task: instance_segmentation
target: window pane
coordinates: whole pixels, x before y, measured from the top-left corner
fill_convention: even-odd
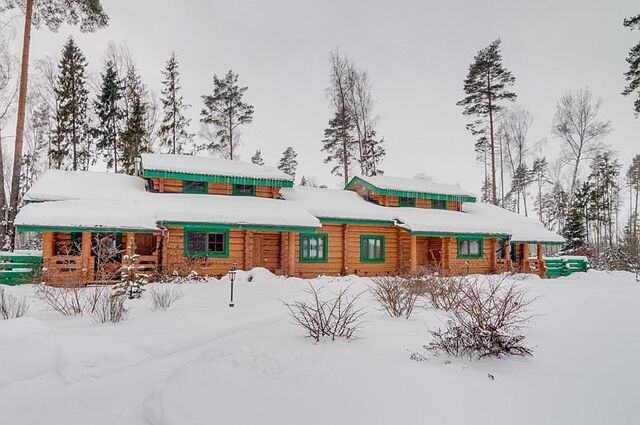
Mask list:
[[[309,258],[314,259],[316,259],[318,255],[317,248],[317,239],[315,238],[310,238],[309,241]]]
[[[308,259],[309,257],[309,238],[303,237],[302,240],[303,247],[302,248],[302,254],[303,258]]]
[[[471,240],[473,241],[468,241],[470,242],[469,249],[470,255],[479,255],[480,253],[480,241],[478,240]]]
[[[236,193],[249,195],[253,194],[253,188],[255,188],[251,185],[237,184],[235,186],[234,184],[235,191]]]
[[[469,255],[469,241],[465,240],[462,240],[460,244],[460,254],[463,255]]]
[[[186,184],[186,188],[188,191],[195,192],[204,192],[205,190],[205,183],[203,182],[188,181],[184,184]]]
[[[212,253],[224,253],[224,233],[208,233],[208,251]]]
[[[324,238],[320,237],[319,239],[318,237],[318,252],[317,259],[324,259]]]
[[[432,200],[432,208],[437,209],[445,209],[447,208],[446,201],[442,200]]]
[[[381,244],[381,240],[377,239],[375,241],[374,239],[375,245],[375,254],[374,258],[377,259],[381,259],[382,257]]]
[[[188,232],[188,246],[189,252],[205,252],[205,233],[201,232]]]

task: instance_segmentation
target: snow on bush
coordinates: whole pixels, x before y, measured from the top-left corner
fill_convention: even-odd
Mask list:
[[[535,299],[527,299],[526,292],[514,283],[507,283],[504,277],[493,277],[465,277],[460,289],[462,295],[458,304],[452,311],[452,318],[446,322],[444,328],[429,331],[433,339],[425,348],[429,351],[457,357],[469,356],[470,358],[499,357],[507,355],[531,356],[534,352],[523,344],[525,337],[522,333],[523,328],[531,318],[528,308]]]
[[[22,317],[28,312],[29,306],[27,303],[25,298],[20,299],[0,288],[0,320],[5,320]]]
[[[331,298],[324,298],[321,293],[324,288],[317,289],[310,283],[305,292],[309,298],[304,301],[283,302],[295,324],[303,328],[309,337],[318,342],[324,338],[330,338],[334,341],[336,337],[342,337],[349,339],[354,337],[361,325],[364,314],[364,309],[357,306],[358,301],[363,292],[358,293],[353,296],[348,295],[351,285],[343,288]]]
[[[428,301],[434,308],[446,311],[451,311],[456,309],[459,305],[463,295],[462,288],[466,285],[468,278],[465,276],[444,276],[438,273],[429,273],[416,275],[412,278],[417,282],[415,285],[422,289],[424,295]]]
[[[175,302],[182,298],[185,294],[180,290],[163,287],[160,285],[155,285],[149,292],[151,298],[152,306],[152,311],[166,310]]]
[[[383,311],[391,317],[401,317],[410,318],[417,300],[421,292],[416,286],[419,281],[401,276],[380,276],[371,278],[373,283],[370,287],[370,291],[381,306]]]

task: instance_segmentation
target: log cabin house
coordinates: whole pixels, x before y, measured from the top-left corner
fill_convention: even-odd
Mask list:
[[[18,232],[42,233],[43,281],[57,285],[99,283],[117,280],[123,255],[135,253],[146,270],[160,274],[186,275],[194,271],[201,275],[223,276],[235,262],[239,270],[263,267],[277,274],[308,278],[320,275],[348,275],[372,276],[430,269],[446,274],[480,273],[487,274],[514,270],[544,275],[543,246],[563,243],[563,238],[544,228],[540,222],[476,200],[475,196],[457,187],[424,180],[381,176],[353,178],[343,190],[295,187],[291,178],[277,170],[253,164],[212,158],[162,154],[143,154],[141,177],[99,172],[48,170],[25,195],[27,202],[16,218]]]

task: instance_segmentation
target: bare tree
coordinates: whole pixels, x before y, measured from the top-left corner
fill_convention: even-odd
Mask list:
[[[500,123],[500,127],[498,131],[503,138],[507,161],[511,177],[515,177],[519,169],[522,170],[533,147],[529,142],[528,137],[529,130],[533,122],[533,118],[530,112],[518,105],[515,105],[507,111]],[[520,198],[522,198],[525,215],[528,215],[526,188],[519,184],[516,188],[518,213],[520,210]]]
[[[595,100],[589,88],[585,88],[574,92],[568,92],[561,97],[556,106],[556,112],[554,117],[552,130],[553,134],[562,141],[562,159],[565,164],[569,164],[573,167],[571,176],[570,197],[573,194],[583,161],[590,159],[597,153],[603,150],[606,146],[601,140],[612,131],[610,122],[600,121],[598,115],[602,103],[601,99]]]

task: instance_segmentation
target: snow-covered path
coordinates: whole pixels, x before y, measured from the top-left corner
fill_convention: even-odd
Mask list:
[[[368,295],[363,299],[368,311],[360,340],[316,343],[301,337],[300,331],[291,324],[280,300],[298,299],[307,282],[297,279],[280,279],[259,272],[249,284],[241,274],[234,310],[227,307],[228,282],[181,285],[185,296],[167,312],[150,312],[148,298],[132,302],[128,320],[119,325],[96,325],[88,318],[62,318],[32,298],[29,318],[0,322],[0,417],[12,424],[198,424],[202,423],[257,424],[303,423],[308,424],[425,424],[543,424],[640,424],[640,410],[635,406],[640,390],[638,312],[640,308],[640,287],[629,274],[592,272],[567,278],[543,281],[533,278],[522,282],[537,299],[528,340],[536,349],[532,359],[485,360],[478,362],[434,358],[422,363],[408,358],[427,341],[426,327],[440,324],[443,313],[420,309],[410,320],[386,318],[380,313]],[[367,279],[352,278],[315,280],[332,287],[354,281],[353,291],[366,289]],[[32,288],[25,286],[8,290],[32,297]]]

